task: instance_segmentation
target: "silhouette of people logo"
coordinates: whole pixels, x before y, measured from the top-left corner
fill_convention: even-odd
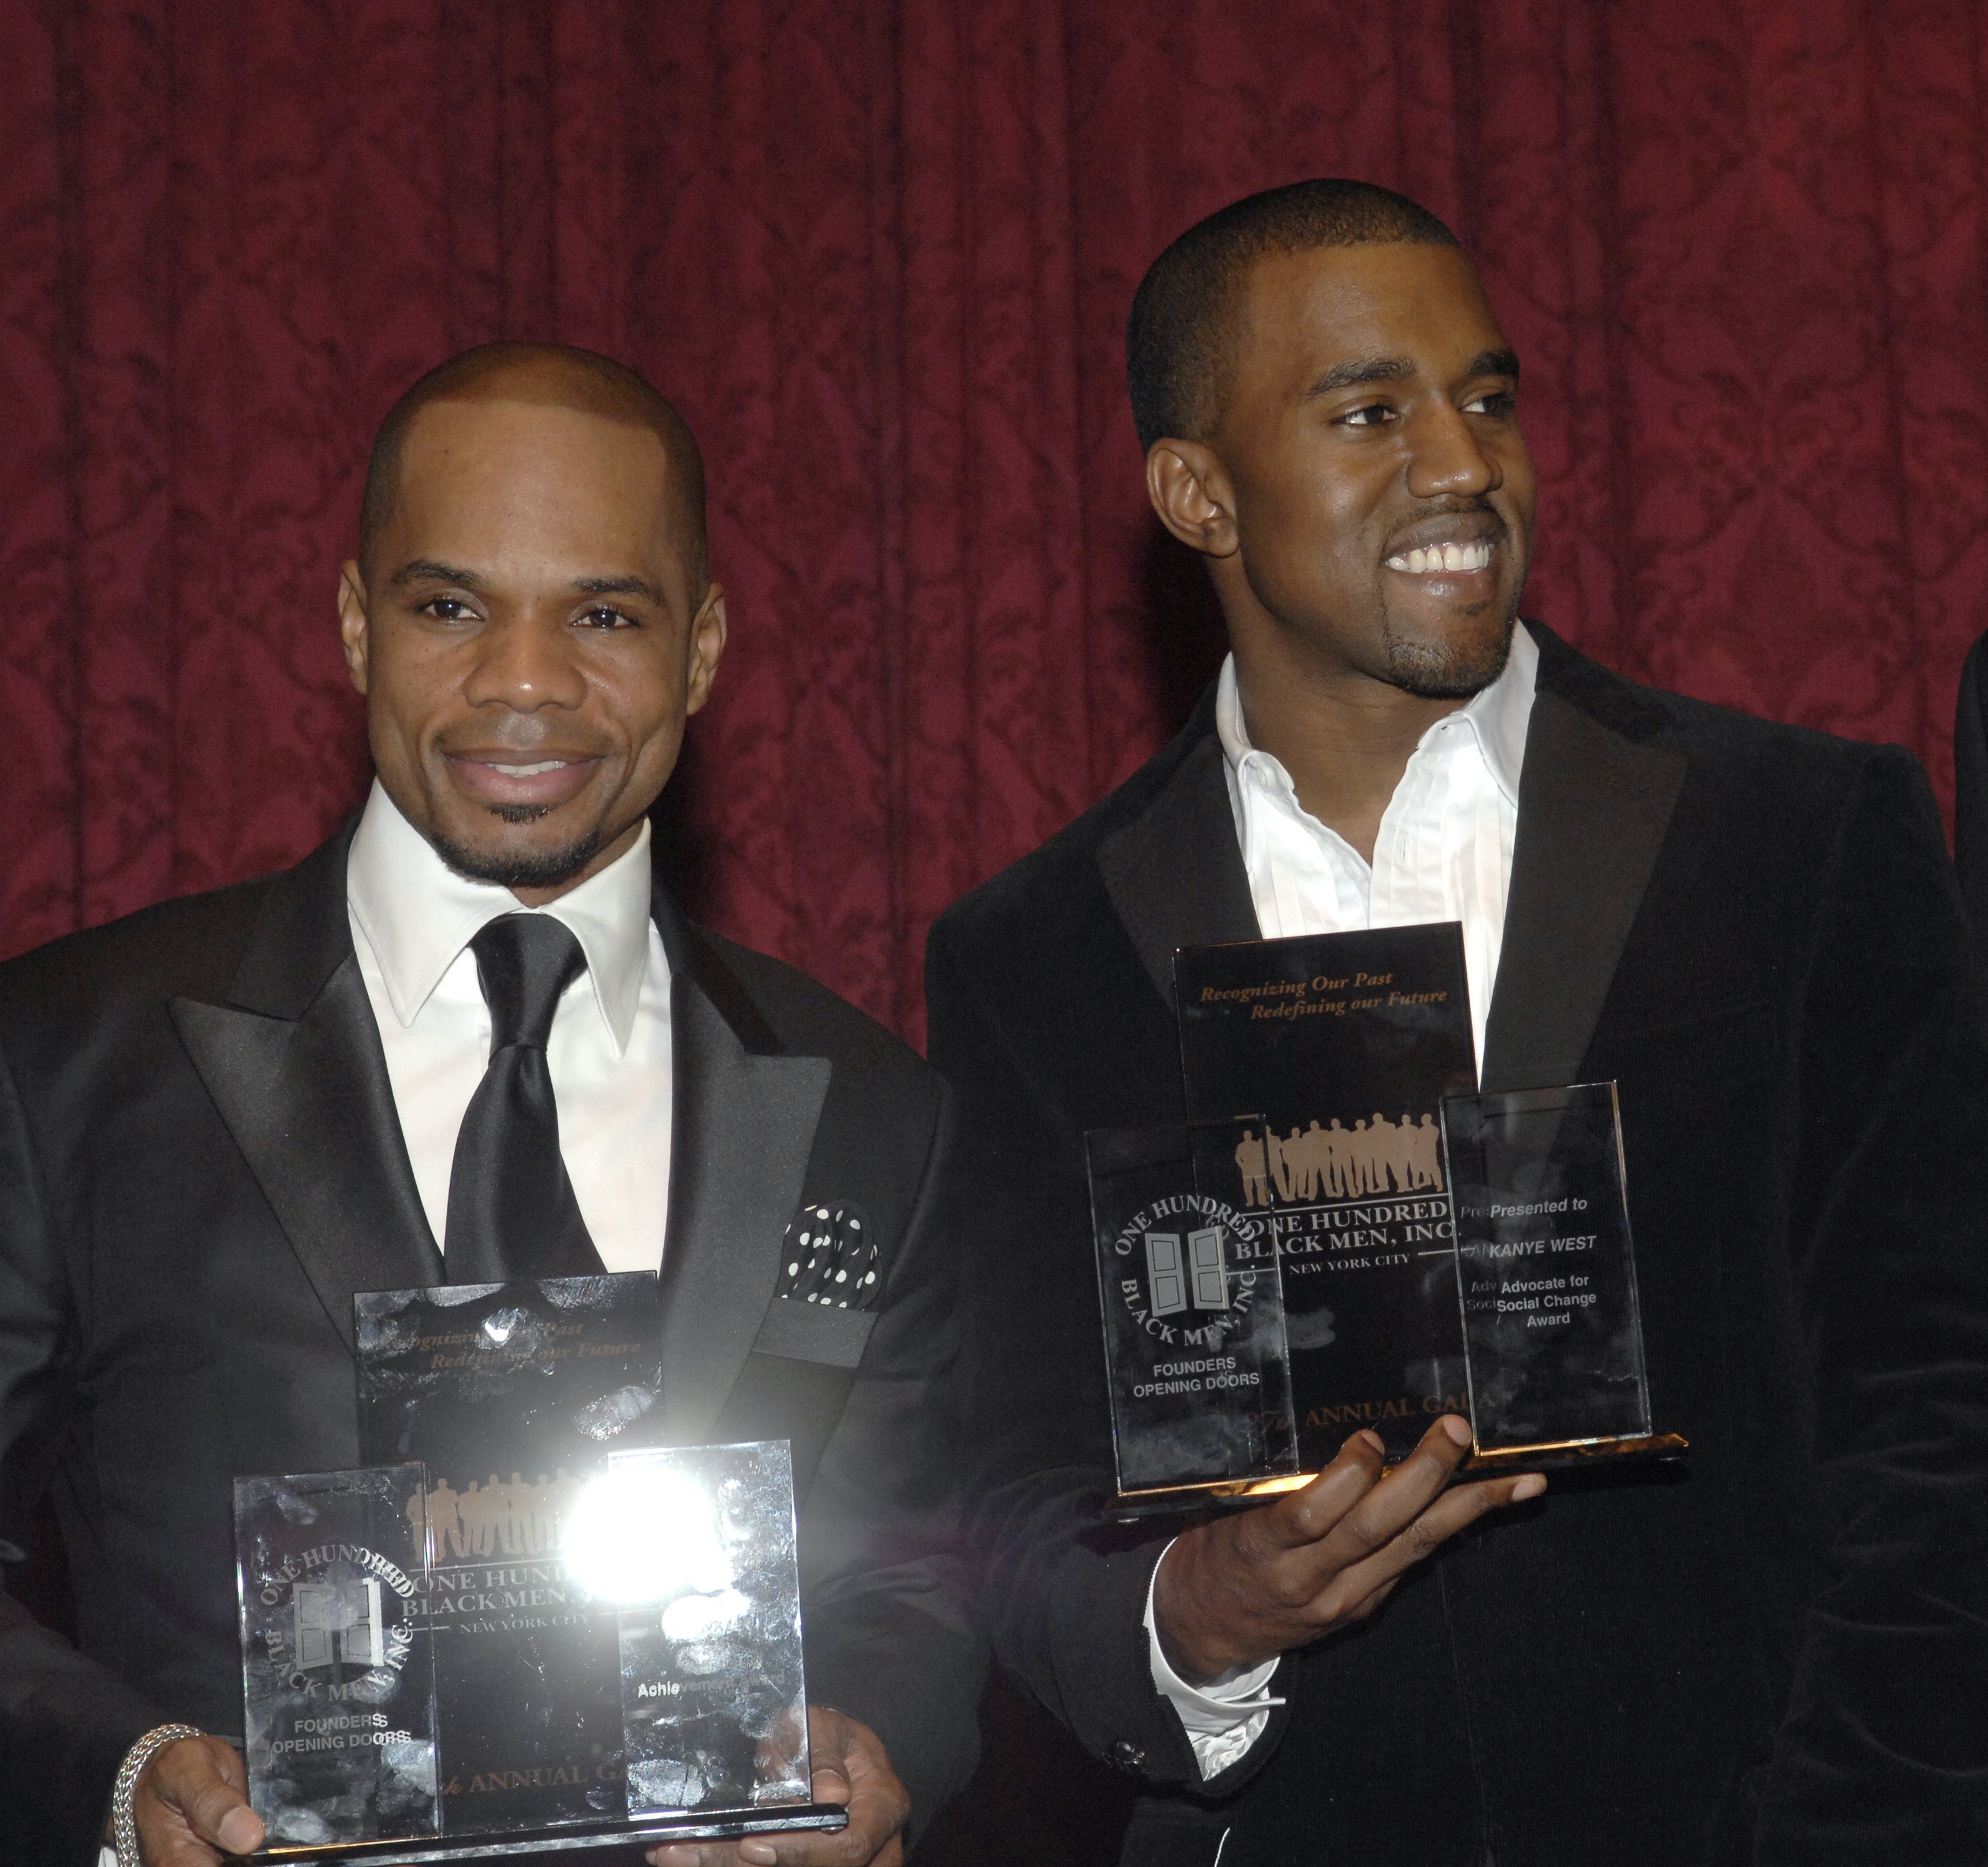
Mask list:
[[[1347,1128],[1335,1117],[1324,1126],[1316,1119],[1284,1135],[1266,1126],[1261,1135],[1246,1128],[1235,1151],[1246,1208],[1300,1205],[1334,1200],[1442,1189],[1440,1130],[1432,1114],[1425,1113],[1418,1122],[1405,1113],[1398,1122],[1378,1112]]]
[[[492,1473],[485,1482],[473,1481],[458,1491],[445,1478],[438,1478],[425,1494],[428,1559],[430,1564],[555,1554],[560,1550],[561,1524],[569,1514],[580,1483],[562,1466],[553,1474],[528,1483],[516,1471],[507,1481]],[[422,1500],[410,1499],[407,1514],[418,1530],[421,1523]]]

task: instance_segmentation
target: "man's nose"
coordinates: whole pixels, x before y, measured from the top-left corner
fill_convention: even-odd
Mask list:
[[[1410,494],[1419,499],[1431,499],[1446,496],[1476,497],[1499,489],[1503,481],[1503,471],[1494,455],[1485,452],[1468,416],[1447,405],[1419,412],[1410,421],[1407,484]]]
[[[473,705],[499,702],[522,713],[548,706],[576,709],[585,702],[587,685],[573,631],[563,617],[542,617],[523,612],[496,621],[479,634],[477,659],[464,688],[465,698]]]

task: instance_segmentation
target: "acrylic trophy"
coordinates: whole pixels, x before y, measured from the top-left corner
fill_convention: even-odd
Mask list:
[[[1438,1415],[1465,1405],[1453,1248],[1441,1155],[1439,1112],[1445,1096],[1476,1087],[1475,1061],[1460,926],[1445,924],[1182,949],[1175,957],[1183,1078],[1190,1122],[1262,1114],[1252,1152],[1238,1158],[1232,1183],[1245,1209],[1275,1212],[1300,1468],[1317,1472],[1350,1434],[1365,1426],[1380,1434],[1391,1459],[1405,1455]]]
[[[1297,1469],[1277,1256],[1267,1213],[1249,1213],[1199,1189],[1222,1158],[1251,1138],[1240,1124],[1094,1133],[1087,1138],[1095,1246],[1104,1319],[1118,1488],[1124,1501],[1168,1498],[1177,1486],[1241,1483]]]
[[[583,1512],[576,1549],[602,1548],[635,1565],[631,1574],[603,1578],[620,1605],[617,1625],[628,1814],[636,1818],[687,1808],[809,1804],[810,1781],[791,1466],[786,1442],[739,1446],[612,1453],[593,1510],[606,1530],[597,1544]]]
[[[1456,1222],[1470,1414],[1476,1437],[1472,1468],[1574,1463],[1583,1459],[1682,1451],[1682,1440],[1653,1432],[1628,1215],[1616,1085],[1606,1082],[1545,1090],[1452,1098],[1443,1106],[1446,1149]]]
[[[253,1802],[276,1848],[347,1840],[370,1842],[431,1836],[439,1831],[434,1689],[430,1643],[419,1632],[419,1580],[424,1571],[423,1474],[418,1466],[237,1480],[234,1490],[245,1693],[245,1742]]]
[[[251,1801],[270,1827],[263,1859],[422,1862],[547,1854],[846,1823],[844,1810],[810,1802],[791,1469],[785,1443],[670,1448],[656,1443],[661,1331],[652,1273],[370,1293],[356,1298],[363,1470],[322,1479],[248,1480],[237,1486]],[[395,1689],[370,1749],[296,1744],[341,1732],[268,1690],[269,1615],[286,1612],[277,1635],[340,1669],[312,1703]],[[354,1527],[280,1536],[270,1526],[296,1497],[340,1499]],[[347,1552],[325,1575],[346,1593],[313,1595],[312,1560],[333,1546]],[[301,1607],[262,1600],[287,1567],[307,1588]],[[376,1646],[398,1664],[363,1667]]]

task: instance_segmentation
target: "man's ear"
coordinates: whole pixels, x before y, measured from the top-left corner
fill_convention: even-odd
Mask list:
[[[1202,443],[1165,438],[1155,441],[1146,455],[1147,482],[1151,502],[1161,522],[1173,536],[1192,548],[1209,556],[1229,557],[1239,548],[1239,532],[1236,522],[1232,492],[1226,472],[1212,451]]]
[[[348,561],[341,567],[337,601],[342,644],[350,677],[355,688],[362,695],[368,692],[370,641],[365,588],[360,568],[355,561]]]
[[[690,627],[687,654],[685,712],[695,713],[706,703],[727,637],[728,627],[725,597],[722,587],[714,582],[708,585],[706,594]]]

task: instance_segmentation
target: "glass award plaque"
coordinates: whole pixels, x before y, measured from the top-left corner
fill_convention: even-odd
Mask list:
[[[425,1534],[421,1468],[404,1466],[382,1470],[238,1479],[233,1488],[245,1705],[244,1750],[252,1806],[265,1822],[271,1847],[419,1838],[439,1831],[434,1691],[429,1642],[419,1635],[417,1598]]]
[[[1453,1231],[1442,1148],[1440,1111],[1445,1097],[1476,1089],[1475,1055],[1460,925],[1446,923],[1180,949],[1175,976],[1188,1118],[1192,1124],[1261,1116],[1247,1146],[1237,1150],[1221,1195],[1246,1213],[1271,1214],[1278,1243],[1300,1467],[1314,1473],[1330,1462],[1348,1435],[1365,1426],[1380,1435],[1391,1463],[1408,1453],[1441,1413],[1467,1410]]]
[[[379,1468],[323,1479],[250,1480],[238,1489],[248,1727],[273,1819],[263,1859],[368,1860],[378,1865],[554,1854],[789,1828],[840,1828],[846,1811],[811,1803],[791,1468],[786,1443],[666,1449],[653,1443],[660,1371],[656,1278],[633,1274],[365,1294],[357,1297],[360,1445]],[[331,1724],[273,1669],[306,1668],[331,1666],[335,1691],[399,1696],[353,1714],[384,1723]],[[323,1493],[342,1515],[315,1534],[277,1527]]]
[[[1255,1131],[1246,1124],[1094,1132],[1086,1137],[1117,1480],[1121,1503],[1171,1503],[1182,1487],[1227,1487],[1297,1469],[1277,1253],[1268,1212],[1250,1212],[1200,1190],[1255,1143]]]
[[[1466,1372],[1476,1444],[1472,1466],[1573,1462],[1584,1457],[1683,1450],[1682,1439],[1653,1432],[1643,1348],[1615,1084],[1607,1082],[1545,1090],[1449,1098],[1442,1108],[1446,1152],[1456,1219]]]
[[[810,1793],[791,1463],[786,1442],[615,1453],[580,1508],[573,1560],[582,1578],[618,1605],[618,1644],[628,1814],[634,1818],[674,1811],[809,1805]]]

